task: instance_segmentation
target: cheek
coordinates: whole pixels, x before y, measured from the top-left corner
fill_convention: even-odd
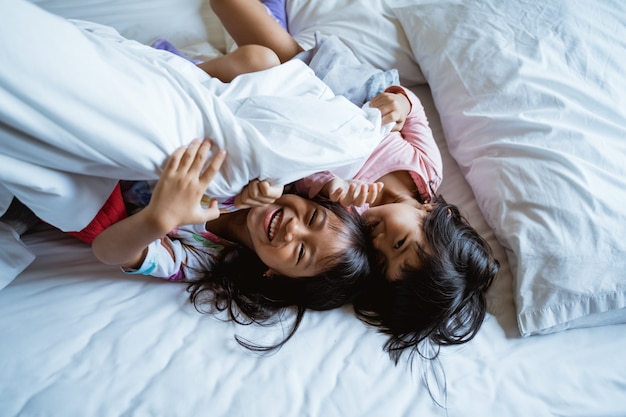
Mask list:
[[[269,246],[261,246],[254,249],[257,255],[265,265],[271,268],[284,268],[288,262],[287,252],[285,248],[277,248]]]
[[[269,266],[273,263],[272,260],[272,252],[266,248],[260,247],[258,245],[254,247],[254,250],[256,254],[261,260],[265,265]]]

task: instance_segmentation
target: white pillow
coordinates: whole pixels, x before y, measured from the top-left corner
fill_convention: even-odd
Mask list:
[[[335,35],[345,42],[361,62],[368,63],[381,70],[398,69],[401,82],[404,86],[412,86],[426,83],[418,65],[415,63],[408,41],[401,28],[398,20],[384,0],[286,0],[289,31],[300,44],[307,50],[315,45],[314,33],[319,30],[323,35]]]
[[[165,38],[190,57],[200,59],[209,59],[221,55],[226,49],[225,31],[218,18],[212,11],[208,0],[160,0],[157,5],[151,0],[102,0],[97,2],[80,0],[30,0],[31,2],[52,13],[67,18],[84,20],[113,27],[126,38],[135,40],[145,44],[150,44],[158,38]]]
[[[584,2],[500,0],[446,1],[418,5],[412,0],[410,6],[393,8],[406,33],[417,61],[431,87],[449,148],[474,192],[482,213],[507,251],[515,279],[515,298],[521,335],[548,333],[568,328],[626,321],[626,79],[623,68],[626,57],[626,9],[621,1]]]
[[[125,37],[147,44],[162,36],[177,45],[186,45],[196,43],[207,40],[207,35],[200,11],[203,0],[161,0],[156,4],[150,0],[103,0],[95,2],[87,2],[83,0],[31,0],[31,2],[48,11],[66,18],[85,20],[106,25],[113,27]]]

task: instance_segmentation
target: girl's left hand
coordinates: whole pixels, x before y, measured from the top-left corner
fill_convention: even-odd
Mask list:
[[[270,204],[282,196],[284,189],[284,187],[280,185],[273,185],[266,181],[261,181],[256,179],[249,182],[235,198],[235,207],[239,209],[254,207],[262,207]]]

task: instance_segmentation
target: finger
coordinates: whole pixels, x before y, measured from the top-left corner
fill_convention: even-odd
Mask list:
[[[250,200],[249,193],[250,183],[248,186],[244,187],[240,193],[235,196],[234,204],[236,208],[241,209],[248,208],[252,207],[249,204]]]
[[[342,201],[344,195],[343,190],[343,188],[339,187],[333,191],[329,194],[329,199],[332,201],[337,202],[341,202],[341,199]]]
[[[225,160],[227,154],[225,150],[221,149],[216,152],[213,156],[207,167],[200,176],[200,180],[207,186],[213,179],[218,172],[222,165]]]
[[[390,114],[386,114],[382,117],[381,122],[384,126],[385,125],[392,122],[396,123],[392,115]],[[394,123],[394,126],[395,128],[395,124]]]
[[[166,161],[164,168],[164,174],[170,172],[176,171],[178,167],[180,160],[182,156],[186,150],[186,146],[181,146],[174,151],[169,157]]]
[[[247,187],[246,188],[247,193],[247,197],[245,200],[258,198],[260,192],[259,189],[259,181],[255,179],[251,181],[250,181]]]
[[[354,203],[353,204],[359,207],[363,205],[366,201],[368,194],[368,185],[366,184],[361,184],[358,188],[358,193]]]
[[[283,186],[273,186],[267,181],[261,181],[259,185],[260,196],[265,197],[268,199],[277,200],[282,194],[283,190]]]
[[[195,154],[189,170],[190,173],[196,174],[199,176],[206,162],[208,156],[210,152],[212,145],[211,141],[207,140],[200,141],[200,143]]]
[[[369,204],[375,203],[378,197],[382,191],[384,184],[381,182],[375,182],[377,183],[370,184],[368,197],[367,202]]]
[[[242,196],[241,203],[253,206],[261,206],[273,203],[277,198],[272,196],[268,196],[262,195],[259,189],[255,187],[254,189],[255,193],[250,193],[246,196]]]
[[[205,215],[204,222],[207,222],[216,219],[220,216],[220,210],[219,210],[217,201],[214,198],[211,202],[210,206],[207,208],[203,209]]]
[[[179,162],[178,170],[186,172],[188,171],[194,160],[198,149],[200,145],[200,141],[197,139],[193,139],[187,146]]]
[[[367,198],[366,203],[371,204],[375,202],[378,196],[378,194],[379,188],[377,184],[371,184],[371,187],[369,187],[368,197]]]
[[[370,106],[372,106],[378,108],[388,105],[391,101],[391,97],[386,93],[382,93],[374,97],[370,102]]]
[[[347,206],[352,205],[356,198],[358,198],[358,194],[357,185],[354,183],[350,183],[347,190],[346,191],[343,196],[342,196],[340,201],[342,205]]]
[[[246,208],[247,208],[246,204],[242,201],[242,194],[238,194],[235,198],[234,202],[234,206],[239,209]]]

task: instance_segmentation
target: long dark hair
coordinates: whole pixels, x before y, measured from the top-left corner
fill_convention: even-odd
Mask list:
[[[264,273],[268,269],[253,251],[243,247],[236,248],[235,252],[225,253],[214,268],[202,279],[188,284],[189,298],[199,312],[227,312],[228,318],[242,325],[256,324],[265,325],[275,324],[287,309],[294,307],[296,314],[290,330],[282,341],[270,346],[258,346],[237,336],[237,341],[242,345],[254,351],[269,351],[279,348],[293,336],[298,328],[307,309],[321,311],[337,308],[351,301],[354,295],[372,273],[372,262],[371,258],[373,251],[367,227],[361,216],[350,212],[339,204],[327,200],[315,199],[317,203],[335,213],[343,227],[339,229],[340,236],[348,242],[346,249],[321,261],[327,266],[325,271],[315,276],[294,278],[277,275],[265,278]]]
[[[460,213],[457,207],[446,202],[440,195],[433,200],[434,207],[424,220],[423,228],[428,244],[428,248],[416,247],[420,262],[419,268],[405,267],[399,280],[389,281],[382,277],[371,280],[366,289],[355,298],[355,310],[360,319],[390,336],[384,347],[396,364],[403,352],[408,351],[433,359],[438,355],[440,346],[461,344],[473,339],[485,318],[487,307],[485,293],[491,285],[499,269],[499,263],[493,256],[487,243]],[[433,353],[426,355],[419,349],[422,342],[431,342],[436,348]]]

